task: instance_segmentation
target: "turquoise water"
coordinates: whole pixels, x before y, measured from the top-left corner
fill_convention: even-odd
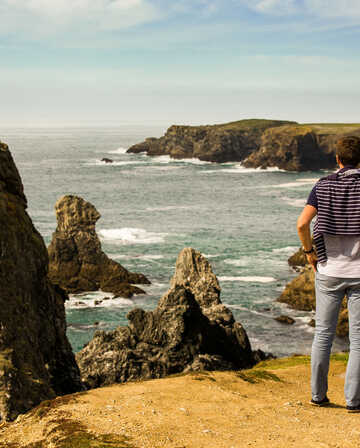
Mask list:
[[[104,252],[130,270],[144,273],[153,282],[146,290],[148,295],[127,299],[112,299],[110,295],[99,292],[72,296],[66,305],[69,338],[76,352],[89,340],[96,329],[109,330],[126,323],[126,313],[136,305],[148,310],[155,308],[158,299],[168,288],[178,253],[183,247],[192,246],[207,256],[221,284],[223,302],[228,305],[247,331],[253,346],[280,355],[309,352],[314,330],[307,325],[312,313],[294,311],[274,301],[294,274],[287,264],[287,259],[299,246],[295,228],[297,217],[313,184],[323,173],[295,173],[246,169],[235,163],[217,165],[196,161],[173,161],[166,156],[151,158],[144,155],[127,155],[125,149],[149,136],[159,136],[165,131],[162,127],[128,126],[111,128],[1,129],[0,139],[9,145],[23,180],[31,217],[48,244],[57,225],[53,207],[57,199],[64,194],[76,194],[93,203],[102,215],[97,225]],[[297,319],[294,326],[284,326],[273,319],[280,314],[287,314]],[[336,350],[344,348],[344,343],[338,339],[334,345]],[[103,157],[114,159],[114,165],[100,162]],[[94,301],[109,298],[96,305]]]

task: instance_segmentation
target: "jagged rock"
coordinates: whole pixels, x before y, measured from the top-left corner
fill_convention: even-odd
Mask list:
[[[160,300],[155,311],[146,312],[141,309],[134,309],[128,314],[129,326],[119,327],[111,332],[97,331],[92,339],[77,356],[83,380],[92,387],[96,387],[113,383],[139,379],[158,378],[171,374],[194,370],[237,369],[251,367],[255,362],[247,335],[241,324],[235,321],[233,315],[220,301],[220,289],[217,279],[208,262],[200,253],[190,248],[185,248],[179,255],[176,265],[176,271],[169,290]]]
[[[43,239],[34,226],[26,211],[27,205],[22,182],[7,145],[0,142],[0,321],[0,420],[12,420],[41,402],[59,395],[76,392],[82,389],[79,371],[70,345],[67,339],[64,302],[68,298],[65,292],[51,283],[47,277],[48,261],[47,251]]]
[[[288,262],[288,264],[292,267],[296,268],[301,266],[302,267],[303,267],[308,264],[307,258],[301,246],[298,251],[293,254],[293,255],[289,257]]]
[[[107,163],[111,163],[109,164],[113,163],[113,160],[109,158],[104,157],[104,158],[101,159],[101,161]]]
[[[294,319],[290,317],[285,315],[283,315],[276,317],[275,320],[281,323],[291,325],[295,323],[295,321]]]
[[[335,156],[333,152],[325,152],[324,149],[319,147],[317,136],[311,127],[290,125],[267,129],[262,136],[260,149],[252,153],[243,163],[245,167],[259,167],[263,168],[272,167],[277,167],[284,170],[297,171],[315,170],[327,168],[332,168],[336,166]]]
[[[281,295],[277,300],[278,301],[286,304],[295,309],[305,311],[310,311],[315,310],[316,305],[315,294],[315,275],[311,265],[306,265],[300,272],[298,276],[294,278],[291,282],[287,284]],[[338,336],[343,337],[348,334],[348,325],[347,321],[348,313],[347,309],[346,298],[344,298],[341,309],[337,328],[336,332]]]
[[[200,160],[220,163],[232,161],[241,161],[247,157],[251,152],[259,148],[260,144],[261,136],[265,129],[295,122],[272,120],[255,120],[243,120],[226,124],[207,126],[180,126],[174,125],[169,128],[164,136],[160,138],[148,138],[143,142],[132,146],[127,152],[132,153],[146,152],[149,156],[166,155],[176,159],[195,158],[199,158]]]
[[[349,134],[354,135],[360,135],[360,129],[358,125],[301,125],[294,124],[277,127],[273,127],[265,130],[261,138],[260,148],[251,153],[243,163],[247,167],[259,167],[263,168],[272,167],[277,167],[281,169],[292,171],[301,171],[325,169],[334,169],[336,166],[335,154],[336,150],[336,143],[339,138]]]
[[[68,195],[59,199],[55,206],[58,225],[48,249],[49,255],[49,276],[53,283],[58,284],[68,292],[75,293],[98,290],[113,293],[117,296],[130,297],[135,294],[140,294],[145,292],[132,284],[150,284],[149,280],[142,274],[131,273],[118,263],[108,258],[102,250],[100,241],[96,233],[95,226],[100,214],[92,204],[77,196]]]

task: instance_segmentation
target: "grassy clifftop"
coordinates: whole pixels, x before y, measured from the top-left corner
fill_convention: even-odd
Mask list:
[[[263,362],[249,370],[225,372],[202,372],[168,377],[163,379],[117,385],[68,396],[45,402],[13,423],[2,425],[0,429],[0,448],[6,448],[123,448],[127,447],[140,448],[195,448],[292,447],[314,447],[344,448],[357,446],[360,439],[358,427],[358,415],[347,414],[344,405],[343,388],[346,354],[339,354],[332,357],[329,379],[329,396],[333,405],[326,408],[314,408],[309,404],[310,392],[310,361],[308,356],[300,356]]]

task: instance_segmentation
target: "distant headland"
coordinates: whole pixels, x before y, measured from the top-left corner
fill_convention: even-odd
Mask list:
[[[133,145],[128,149],[127,153],[145,153],[150,156],[168,155],[172,158],[177,159],[198,158],[199,160],[219,163],[232,162],[240,162],[246,167],[266,169],[270,166],[289,171],[303,171],[335,168],[335,143],[341,136],[350,134],[360,136],[360,124],[301,124],[291,121],[256,119],[247,119],[223,124],[198,126],[172,125],[161,138],[148,138],[143,142]]]

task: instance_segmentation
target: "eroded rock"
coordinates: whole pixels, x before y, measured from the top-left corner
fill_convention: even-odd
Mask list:
[[[174,125],[169,128],[163,137],[157,138],[148,138],[143,142],[132,146],[127,152],[132,153],[137,153],[146,152],[148,156],[167,155],[175,159],[198,158],[204,161],[216,162],[220,163],[232,161],[241,161],[247,157],[251,152],[259,148],[262,135],[265,129],[295,122],[288,121],[252,119],[223,124],[208,126],[182,126]]]
[[[64,304],[67,297],[65,292],[51,283],[47,277],[48,261],[47,251],[42,237],[34,227],[32,222],[26,211],[27,204],[20,177],[7,145],[0,143],[0,304],[0,416],[2,420],[12,420],[41,402],[59,395],[76,392],[82,389],[79,372],[71,347],[67,339]]]
[[[101,248],[101,243],[96,233],[95,226],[100,214],[92,204],[77,196],[68,195],[59,199],[55,206],[57,221],[57,227],[48,250],[49,254],[49,278],[68,292],[75,293],[98,290],[113,293],[117,296],[130,297],[135,294],[143,294],[143,290],[133,284],[150,284],[149,280],[142,274],[132,273],[116,262],[108,258]]]
[[[128,315],[129,325],[118,328],[111,332],[98,331],[90,342],[76,355],[84,381],[92,387],[138,379],[158,378],[171,374],[196,370],[238,369],[253,366],[255,361],[247,335],[241,324],[235,321],[231,312],[220,301],[220,289],[217,279],[208,262],[200,253],[190,248],[185,248],[179,255],[176,265],[176,270],[169,290],[160,300],[157,307],[154,311],[147,312],[141,309],[133,309]]]
[[[315,275],[312,267],[307,263],[300,271],[299,275],[286,285],[284,290],[277,301],[285,303],[294,309],[305,311],[314,311],[316,307],[315,292]],[[347,301],[345,297],[342,303],[336,332],[338,336],[343,337],[348,336],[348,318]]]

